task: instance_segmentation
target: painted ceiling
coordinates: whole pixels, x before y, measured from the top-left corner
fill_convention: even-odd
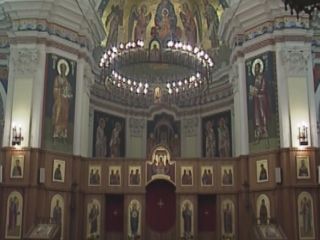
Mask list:
[[[101,45],[109,47],[130,41],[139,40],[143,40],[146,44],[155,38],[164,44],[170,40],[175,40],[190,44],[194,46],[199,46],[205,49],[217,49],[221,44],[217,36],[219,21],[224,9],[228,7],[227,0],[147,0],[103,0],[99,10],[101,14],[102,22],[105,28],[106,34],[106,38]]]

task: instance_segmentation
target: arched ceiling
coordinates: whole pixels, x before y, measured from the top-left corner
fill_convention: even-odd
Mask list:
[[[136,0],[110,0],[105,2],[102,10],[102,21],[106,31],[106,38],[101,45],[109,47],[123,42],[135,40],[135,38],[142,38],[147,44],[155,35],[165,41],[170,37],[177,40],[199,46],[205,49],[217,49],[221,44],[217,38],[217,35],[220,17],[225,7],[227,7],[227,0]]]

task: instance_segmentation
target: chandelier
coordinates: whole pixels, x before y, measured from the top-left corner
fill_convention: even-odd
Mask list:
[[[154,39],[145,48],[145,43],[139,40],[135,42],[120,43],[119,46],[110,48],[102,55],[99,66],[102,68],[102,76],[106,87],[118,88],[122,90],[141,95],[153,94],[158,95],[165,92],[169,95],[173,95],[185,92],[190,92],[203,86],[211,79],[212,69],[214,65],[212,58],[202,49],[180,42],[169,41],[163,49],[160,42]]]
[[[320,10],[320,4],[319,0],[284,0],[285,8],[287,11],[289,6],[292,15],[295,11],[296,12],[298,18],[301,12],[304,12],[309,15],[310,19],[311,19],[313,14],[315,11],[316,10]]]

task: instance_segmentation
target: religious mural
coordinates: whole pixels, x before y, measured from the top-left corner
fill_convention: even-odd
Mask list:
[[[193,167],[191,166],[182,166],[181,169],[181,186],[193,186]]]
[[[167,147],[170,151],[172,157],[180,157],[181,144],[180,142],[181,138],[180,125],[180,121],[175,121],[173,117],[167,114],[163,113],[162,114],[156,115],[153,120],[147,122],[147,155],[150,155],[153,150],[154,146],[161,145]]]
[[[180,214],[180,237],[185,240],[189,240],[193,239],[194,233],[194,225],[193,227],[194,221],[194,210],[192,202],[189,200],[185,200],[181,203]]]
[[[146,177],[147,182],[148,182],[155,179],[166,179],[175,182],[176,168],[176,163],[172,161],[171,162],[171,157],[168,150],[165,147],[159,146],[153,151],[152,155],[151,160],[147,162],[146,163],[147,179]]]
[[[59,194],[57,194],[52,197],[50,206],[50,215],[51,223],[59,225],[61,228],[60,234],[60,238],[59,239],[63,240],[64,224],[64,201],[63,197]]]
[[[128,183],[129,186],[140,186],[141,184],[141,166],[129,166],[129,170]]]
[[[225,112],[219,113],[209,116],[202,118],[202,151],[203,157],[209,158],[218,157],[230,157],[232,154],[232,147],[231,124],[231,114],[229,110]]]
[[[22,229],[23,209],[23,199],[22,195],[18,192],[16,191],[12,191],[8,197],[7,204],[7,209],[5,235],[6,239],[20,239],[21,237]]]
[[[213,186],[213,167],[211,166],[201,166],[201,186]]]
[[[64,183],[65,179],[65,161],[63,160],[54,159],[53,161],[53,165],[52,180],[53,182],[57,182]]]
[[[120,117],[111,115],[103,112],[95,111],[94,114],[94,121],[93,128],[94,126],[93,137],[93,156],[102,158],[105,157],[109,157],[113,158],[120,157],[125,157],[125,119]]]
[[[159,40],[164,47],[169,40],[185,42],[191,45],[201,45],[207,48],[217,48],[220,44],[218,37],[218,29],[221,15],[224,9],[228,7],[227,0],[218,0],[188,1],[178,0],[174,1],[170,0],[155,0],[149,1],[141,0],[139,1],[111,0],[109,1],[103,1],[99,7],[102,17],[102,21],[107,34],[104,45],[108,47],[115,46],[121,42],[142,40],[149,43],[153,38]]]
[[[277,98],[277,85],[275,60],[275,56],[274,52],[267,52],[253,58],[246,60],[246,70],[247,92],[248,119],[249,139],[249,144],[250,152],[255,152],[278,148],[280,144],[279,133],[279,122]]]
[[[223,165],[225,166],[221,166],[221,180],[222,186],[233,186],[234,182],[234,173],[233,166],[231,165]]]
[[[297,175],[297,179],[310,179],[310,169],[309,156],[296,156],[296,163]]]
[[[86,226],[87,232],[87,239],[98,239],[100,238],[100,234],[101,216],[101,207],[100,202],[96,199],[92,199],[87,205],[87,228]]]
[[[232,239],[235,235],[235,209],[233,201],[229,200],[231,199],[225,199],[227,200],[223,200],[221,204],[221,230],[223,239]]]
[[[128,238],[129,240],[133,240],[140,239],[141,237],[141,205],[139,201],[134,199],[133,201],[132,199],[128,207]]]
[[[99,165],[89,165],[88,181],[88,185],[91,186],[97,186],[101,185],[101,166]]]
[[[306,239],[315,239],[314,221],[313,200],[311,195],[307,192],[303,192],[299,194],[298,199],[298,217],[299,235],[299,239],[303,240]]]
[[[266,225],[270,223],[270,201],[267,195],[263,194],[262,194],[257,198],[256,203],[257,219],[257,223],[260,225]]]
[[[121,186],[121,166],[110,166],[109,169],[108,173],[109,179],[109,186]]]
[[[10,178],[23,178],[24,170],[24,156],[22,155],[13,155],[11,158],[11,165]]]
[[[266,159],[262,160],[260,160],[256,161],[256,166],[257,182],[259,183],[264,182],[268,182],[269,176],[268,164],[268,160]]]
[[[76,62],[53,54],[47,54],[46,85],[44,99],[45,113],[43,121],[43,135],[42,144],[44,148],[55,151],[72,153],[73,147],[74,122],[75,112],[76,82],[76,76],[77,66]]]

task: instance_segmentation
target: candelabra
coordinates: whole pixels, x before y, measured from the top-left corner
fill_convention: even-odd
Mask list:
[[[12,131],[12,145],[14,146],[18,145],[16,146],[20,146],[22,141],[24,140],[24,139],[21,132],[22,132],[21,130],[21,126],[19,126],[18,130],[16,126],[13,126]]]
[[[303,125],[298,127],[298,136],[299,144],[302,146],[308,145],[308,128],[307,126],[303,124]]]

